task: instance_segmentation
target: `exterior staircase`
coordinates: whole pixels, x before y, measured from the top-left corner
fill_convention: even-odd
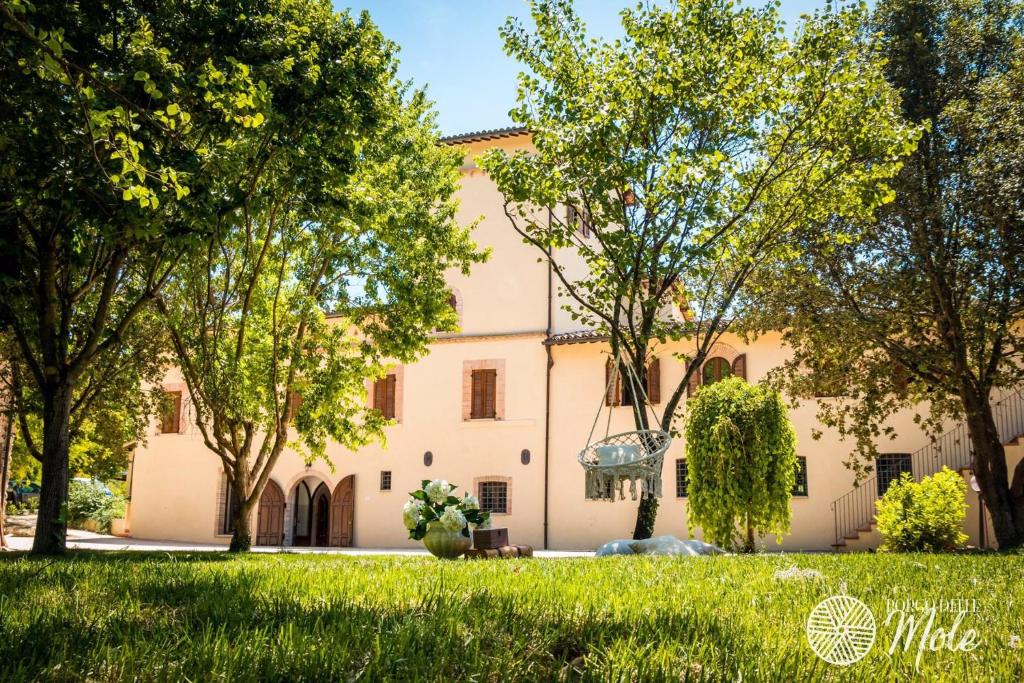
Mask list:
[[[833,501],[831,505],[835,521],[835,541],[831,546],[837,550],[867,549],[878,545],[880,537],[875,526],[875,502],[879,499],[877,475],[862,481],[847,493]],[[927,445],[911,454],[912,475],[916,482],[947,467],[964,475],[971,473],[971,446],[966,423],[961,422]],[[993,403],[993,417],[1005,447],[1023,451],[1019,454],[1007,451],[1007,462],[1011,469],[1024,453],[1024,388],[1020,388]]]

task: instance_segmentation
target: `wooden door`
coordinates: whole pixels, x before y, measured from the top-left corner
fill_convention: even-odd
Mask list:
[[[261,496],[258,511],[258,518],[256,544],[276,546],[283,545],[283,531],[285,504],[284,494],[278,485],[271,479],[267,484]]]
[[[331,497],[330,514],[330,545],[337,547],[351,547],[353,543],[354,497],[354,475],[349,475],[340,481]]]

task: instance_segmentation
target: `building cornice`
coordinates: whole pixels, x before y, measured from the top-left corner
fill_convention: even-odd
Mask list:
[[[458,333],[454,334],[440,334],[432,336],[430,340],[429,344],[452,343],[495,340],[520,339],[525,339],[541,337],[546,337],[548,333],[544,330],[529,330],[531,331],[502,332],[471,334]]]

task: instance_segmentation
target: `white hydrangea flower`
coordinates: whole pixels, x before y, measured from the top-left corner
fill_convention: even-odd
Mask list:
[[[444,479],[430,481],[425,488],[426,493],[431,502],[438,504],[444,503],[448,496],[450,489],[449,483]]]
[[[462,507],[467,510],[476,510],[480,508],[479,500],[472,494],[467,493],[463,499],[462,503]]]
[[[458,532],[465,528],[467,521],[464,515],[457,506],[447,506],[441,516],[439,521],[444,528],[452,532]]]
[[[422,519],[422,509],[424,504],[420,501],[416,500],[411,500],[406,502],[403,508],[403,521],[406,528],[410,530],[416,528],[419,523]]]

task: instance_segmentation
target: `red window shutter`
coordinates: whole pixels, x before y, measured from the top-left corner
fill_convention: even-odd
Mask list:
[[[731,366],[732,374],[744,380],[747,380],[746,371],[746,363],[745,354],[741,354],[733,360]]]
[[[649,403],[656,404],[660,403],[660,358],[652,359],[647,368],[647,396]]]

